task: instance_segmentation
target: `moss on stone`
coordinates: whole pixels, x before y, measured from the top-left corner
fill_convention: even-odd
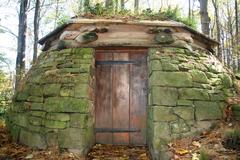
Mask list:
[[[166,122],[177,120],[177,117],[174,113],[173,115],[172,108],[170,107],[158,106],[154,106],[153,109],[153,121]]]
[[[222,112],[221,110],[218,102],[211,102],[201,101],[197,101],[193,104],[195,104],[196,112],[195,111],[196,117],[196,118],[198,121],[205,120],[212,120],[221,119],[222,117]]]
[[[58,96],[60,92],[61,84],[48,84],[44,85],[44,91],[43,91],[45,96]]]
[[[159,105],[172,106],[176,106],[177,102],[178,95],[177,90],[178,89],[172,88],[163,87],[159,87],[155,86],[157,87],[153,87],[151,92],[152,96],[152,101],[151,99],[152,105]]]
[[[191,87],[193,85],[192,82],[192,78],[190,74],[185,72],[164,72],[154,71],[150,77],[150,85],[168,86],[171,87]]]
[[[193,81],[195,82],[204,83],[208,83],[208,79],[204,72],[197,70],[192,70],[190,71]]]
[[[208,100],[210,99],[207,90],[195,88],[182,88],[177,91],[179,91],[179,95],[180,99],[195,100]]]
[[[43,121],[43,125],[48,128],[63,129],[67,127],[67,122],[54,120],[44,119]]]
[[[60,121],[69,121],[70,119],[70,115],[69,114],[61,113],[49,113],[46,115],[46,119]]]
[[[43,109],[48,112],[74,112],[87,113],[89,110],[89,101],[86,99],[69,98],[65,97],[48,97],[50,98],[46,98]]]

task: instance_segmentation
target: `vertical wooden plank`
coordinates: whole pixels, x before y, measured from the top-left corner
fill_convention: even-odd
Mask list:
[[[113,129],[121,129],[126,128],[124,129],[129,129],[129,67],[128,63],[123,65],[114,65],[113,68],[113,105]],[[129,132],[125,132],[127,133],[113,133],[113,143],[116,144],[129,144]],[[129,58],[128,53],[115,53],[113,54],[114,60],[129,60]]]
[[[134,52],[130,54],[130,59],[133,61],[137,61],[137,64],[132,64],[130,70],[130,129],[139,129],[142,131],[140,132],[131,132],[130,135],[130,144],[139,145],[145,145],[146,143],[146,116],[147,96],[147,54]]]
[[[111,86],[112,77],[111,66],[109,65],[97,65],[96,68],[96,89],[95,116],[95,128],[112,128],[112,94],[112,84]],[[97,133],[96,131],[96,143],[109,144],[113,143],[112,142],[112,133]],[[111,54],[97,53],[96,56],[96,60],[109,60],[113,59]]]

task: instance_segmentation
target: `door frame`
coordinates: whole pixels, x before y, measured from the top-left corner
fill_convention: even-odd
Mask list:
[[[131,51],[129,52],[133,51],[137,53],[141,52],[142,54],[146,54],[147,58],[148,57],[148,48],[144,47],[98,47],[96,48],[95,49],[95,54],[100,52],[105,53],[121,53],[125,51],[127,52]],[[146,99],[146,108],[145,113],[146,111],[145,128],[146,126],[145,135],[145,145],[147,145],[147,134],[148,124],[147,126],[148,118],[148,85],[147,86]],[[95,55],[95,70],[94,74],[95,80],[95,87],[94,94],[95,96],[94,101],[94,105],[96,108],[96,103],[97,103],[96,99],[97,93],[96,82],[97,78],[96,71],[96,62],[97,60]],[[94,127],[94,136],[96,139],[96,110],[95,108],[94,115],[95,120]],[[146,63],[146,73],[147,71],[146,79],[146,83],[148,84],[148,62],[147,62]],[[146,62],[147,60],[146,58]]]

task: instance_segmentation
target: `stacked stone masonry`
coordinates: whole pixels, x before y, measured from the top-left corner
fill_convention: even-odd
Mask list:
[[[95,142],[94,129],[94,87],[95,83],[94,70],[94,49],[88,48],[74,48],[55,51],[43,52],[39,57],[37,62],[30,70],[19,86],[15,95],[13,106],[8,112],[8,118],[7,125],[14,140],[34,148],[44,149],[53,146],[59,146],[59,148],[67,149],[82,154],[86,154]],[[153,159],[167,159],[166,144],[172,139],[195,134],[210,127],[213,122],[222,118],[224,109],[226,106],[226,98],[236,95],[233,87],[232,76],[210,52],[199,50],[192,51],[185,49],[170,47],[162,47],[160,48],[150,48],[148,54],[148,73],[149,77],[147,117],[147,142]]]
[[[167,47],[169,48],[153,48],[149,50],[148,64],[149,72],[149,84],[148,117],[148,139],[151,155],[154,155],[153,159],[166,159],[167,144],[172,139],[195,134],[204,129],[208,129],[214,121],[223,118],[223,111],[226,106],[226,98],[236,95],[233,87],[232,76],[211,53],[199,50],[191,51],[184,49]]]
[[[85,155],[94,143],[94,119],[93,115],[94,111],[93,102],[94,97],[93,93],[94,87],[94,50],[89,48],[83,48],[81,49],[67,49],[59,51],[44,52],[39,57],[37,62],[30,70],[25,78],[21,83],[14,98],[14,103],[8,115],[8,125],[14,140],[34,148],[44,149],[53,146],[58,146],[64,149],[73,149],[77,152]]]

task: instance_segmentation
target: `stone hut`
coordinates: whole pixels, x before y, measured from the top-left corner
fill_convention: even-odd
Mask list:
[[[153,159],[167,159],[167,143],[172,139],[196,134],[205,129],[209,128],[211,124],[223,117],[223,111],[226,106],[226,98],[235,94],[233,87],[232,76],[228,70],[214,57],[213,49],[219,43],[181,23],[170,21],[135,21],[100,19],[73,19],[42,38],[39,42],[43,47],[43,51],[39,56],[37,61],[31,68],[17,89],[12,107],[8,112],[8,118],[7,125],[13,138],[17,142],[35,148],[44,149],[54,146],[84,155],[88,152],[95,143],[130,145],[147,145]]]

